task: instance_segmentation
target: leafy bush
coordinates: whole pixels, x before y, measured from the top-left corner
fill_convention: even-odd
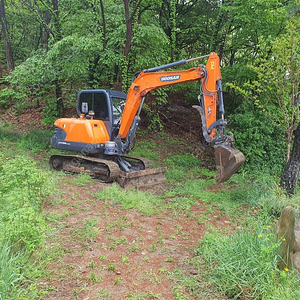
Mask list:
[[[244,167],[245,170],[262,170],[266,171],[268,170],[273,174],[277,174],[281,172],[285,164],[286,148],[286,144],[284,141],[284,135],[277,126],[268,119],[267,115],[257,110],[252,102],[245,102],[241,107],[238,112],[230,116],[229,121],[231,128],[234,132],[235,142],[235,147],[244,153],[246,160]]]
[[[5,88],[0,91],[0,106],[4,107],[2,108],[8,108],[11,104],[12,106],[12,100],[17,98],[18,96],[18,95],[13,89]]]
[[[57,105],[55,99],[56,98],[52,95],[49,95],[43,99],[46,104],[42,109],[41,112],[43,119],[41,122],[42,125],[50,125],[52,126],[56,120],[57,120],[59,115],[57,109]]]
[[[24,263],[28,260],[28,256],[42,244],[47,224],[40,213],[44,199],[50,192],[49,182],[46,175],[38,170],[34,161],[23,156],[16,156],[13,158],[7,158],[0,152],[0,299],[17,299],[14,297],[10,298],[8,297],[20,290],[20,284],[24,281],[25,273]]]

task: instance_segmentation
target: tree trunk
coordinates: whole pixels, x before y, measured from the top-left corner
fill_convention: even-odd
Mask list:
[[[5,50],[6,54],[7,66],[9,72],[13,70],[14,69],[12,52],[11,50],[11,46],[7,36],[6,22],[5,15],[5,11],[4,0],[1,0],[0,3],[0,20],[2,29],[2,33],[4,42]]]
[[[52,0],[54,21],[55,33],[54,38],[56,42],[60,41],[62,38],[62,33],[60,21],[59,16],[58,4],[58,0]],[[62,86],[61,79],[57,78],[55,81],[56,99],[57,109],[59,116],[62,116],[64,111],[64,105],[62,95]],[[60,73],[62,68],[60,65],[59,69],[59,73]],[[59,77],[59,75],[56,76]]]
[[[62,34],[61,25],[59,17],[58,0],[52,0],[53,12],[54,12],[53,17],[54,15],[54,20],[55,34],[54,38],[56,42],[61,40],[62,38]]]
[[[297,184],[299,176],[300,168],[300,124],[299,124],[295,132],[294,143],[292,153],[281,178],[280,186],[290,195],[294,195],[296,191]]]
[[[57,111],[59,115],[59,116],[63,116],[64,109],[64,105],[62,97],[62,86],[60,80],[56,80],[55,83],[56,100]]]
[[[172,0],[170,4],[170,16],[171,30],[170,35],[171,53],[171,62],[174,62],[175,53],[176,43],[176,2],[178,1]]]
[[[106,48],[106,23],[104,9],[103,1],[101,0],[100,0],[101,14],[102,19],[103,33],[103,50],[107,49]]]
[[[124,4],[126,23],[126,41],[125,46],[123,51],[123,55],[127,58],[130,51],[131,46],[132,34],[132,18],[130,15],[129,9],[129,5],[128,0],[124,0]]]
[[[49,26],[51,20],[51,16],[49,11],[48,8],[45,12],[45,25],[46,25],[44,29],[43,46],[43,47],[47,52],[48,50],[48,43],[50,35]],[[46,1],[47,5],[50,5],[50,0],[48,0]]]

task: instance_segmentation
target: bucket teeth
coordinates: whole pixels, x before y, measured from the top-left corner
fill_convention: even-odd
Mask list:
[[[224,145],[219,145],[215,147],[215,154],[217,170],[216,179],[217,183],[221,183],[227,181],[231,176],[237,172],[239,168],[244,164],[245,158],[242,152],[234,148]]]

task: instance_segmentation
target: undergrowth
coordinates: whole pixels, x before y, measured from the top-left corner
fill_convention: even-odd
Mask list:
[[[42,214],[44,203],[51,191],[51,185],[48,175],[37,167],[36,163],[25,153],[25,144],[22,143],[25,139],[10,133],[5,133],[2,137],[2,149],[6,152],[0,152],[0,299],[17,299],[18,293],[22,291],[22,286],[25,282],[25,278],[32,275],[32,271],[33,263],[30,259],[36,251],[42,246],[44,239],[44,234],[47,229],[47,225]],[[31,138],[32,149],[37,149]],[[8,144],[10,145],[9,151],[5,150]],[[20,156],[15,152],[23,152]],[[19,151],[14,150],[19,147]]]
[[[254,299],[300,299],[300,291],[298,278],[293,270],[280,270],[276,267],[281,259],[277,252],[280,242],[276,242],[276,234],[270,228],[272,227],[253,220],[252,225],[247,228],[242,228],[233,234],[227,236],[214,232],[206,234],[198,247],[195,251],[196,255],[201,256],[205,261],[205,277],[209,279],[223,293],[231,299],[249,298]],[[201,268],[202,261],[196,258],[193,263]]]

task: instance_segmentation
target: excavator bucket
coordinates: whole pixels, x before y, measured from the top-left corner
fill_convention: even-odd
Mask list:
[[[244,164],[245,158],[242,152],[232,147],[226,145],[222,145],[222,144],[215,147],[215,154],[217,171],[216,178],[217,183],[221,183],[227,181],[233,174],[237,172],[239,168]]]
[[[140,187],[158,185],[156,184],[162,183],[166,181],[165,175],[167,167],[161,167],[159,168],[155,168],[138,171],[127,173],[122,171],[120,172],[120,176],[117,181],[122,188],[126,188],[127,189]]]

